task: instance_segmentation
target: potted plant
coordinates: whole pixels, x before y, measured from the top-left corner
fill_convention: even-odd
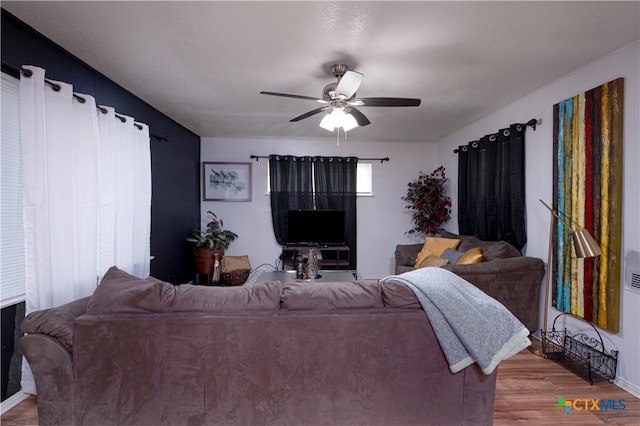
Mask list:
[[[216,216],[212,211],[206,211],[212,218],[208,223],[205,231],[195,231],[185,240],[189,242],[195,243],[194,256],[197,272],[200,274],[205,274],[209,277],[212,271],[214,263],[215,255],[218,254],[220,263],[225,250],[234,239],[238,238],[238,234],[232,231],[223,229],[223,221]]]
[[[451,199],[445,195],[445,184],[447,180],[444,166],[440,166],[428,175],[422,172],[420,172],[417,180],[408,183],[407,194],[401,198],[410,204],[404,208],[412,210],[412,218],[414,223],[414,227],[405,233],[410,234],[417,233],[432,234],[442,230],[441,225],[450,219],[451,207]]]

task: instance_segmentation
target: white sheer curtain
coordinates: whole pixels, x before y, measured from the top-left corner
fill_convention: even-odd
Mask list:
[[[116,114],[113,108],[102,106],[101,110],[106,112],[98,114],[98,124],[100,135],[100,154],[99,231],[98,270],[103,273],[111,266],[116,265],[121,269],[139,277],[149,276],[150,242],[151,172],[151,162],[149,146],[148,127],[144,124],[134,122],[133,118]]]
[[[83,94],[79,95],[85,102],[75,98],[71,84],[55,82],[61,89],[57,91],[45,82],[45,70],[36,67],[24,66],[33,72],[32,76],[20,78],[20,113],[24,171],[25,270],[26,312],[49,308],[92,294],[98,281],[110,266],[114,265],[139,277],[148,277],[150,264],[150,229],[151,171],[148,127],[128,117],[118,118],[113,108],[101,107],[106,113],[98,111],[93,97]],[[30,372],[23,372],[23,392],[36,393]]]

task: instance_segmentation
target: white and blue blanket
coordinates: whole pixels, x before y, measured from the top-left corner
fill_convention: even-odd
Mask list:
[[[500,362],[516,354],[531,344],[528,336],[530,332],[506,307],[464,279],[447,270],[433,267],[422,268],[399,275],[394,275],[383,278],[380,282],[393,281],[403,283],[415,293],[427,316],[449,364],[450,370],[455,373],[476,362],[485,374],[491,374]]]

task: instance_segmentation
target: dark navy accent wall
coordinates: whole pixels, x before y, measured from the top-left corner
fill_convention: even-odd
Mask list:
[[[33,65],[46,69],[47,78],[73,84],[74,91],[94,96],[98,104],[113,106],[118,113],[131,116],[138,121],[148,124],[151,132],[171,138],[168,142],[151,138],[152,175],[152,201],[151,254],[156,257],[151,263],[151,274],[160,279],[173,282],[183,282],[191,278],[192,272],[185,239],[190,230],[200,228],[200,192],[199,187],[200,137],[160,112],[39,33],[3,9],[1,24],[1,48],[2,60],[16,66]]]

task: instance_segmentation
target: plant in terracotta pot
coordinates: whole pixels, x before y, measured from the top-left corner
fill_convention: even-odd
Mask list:
[[[450,219],[451,207],[451,199],[445,195],[445,184],[447,180],[444,166],[440,166],[429,174],[420,172],[417,180],[408,183],[407,194],[401,198],[409,203],[405,208],[412,210],[412,218],[414,223],[414,227],[405,233],[410,234],[417,233],[432,234],[442,230],[442,224]]]
[[[194,252],[194,256],[197,272],[201,274],[206,274],[209,278],[212,271],[216,253],[221,263],[225,250],[234,239],[238,238],[238,234],[232,231],[223,229],[223,221],[216,216],[212,211],[207,211],[211,218],[207,225],[206,230],[202,231],[193,231],[186,241],[195,244]]]

